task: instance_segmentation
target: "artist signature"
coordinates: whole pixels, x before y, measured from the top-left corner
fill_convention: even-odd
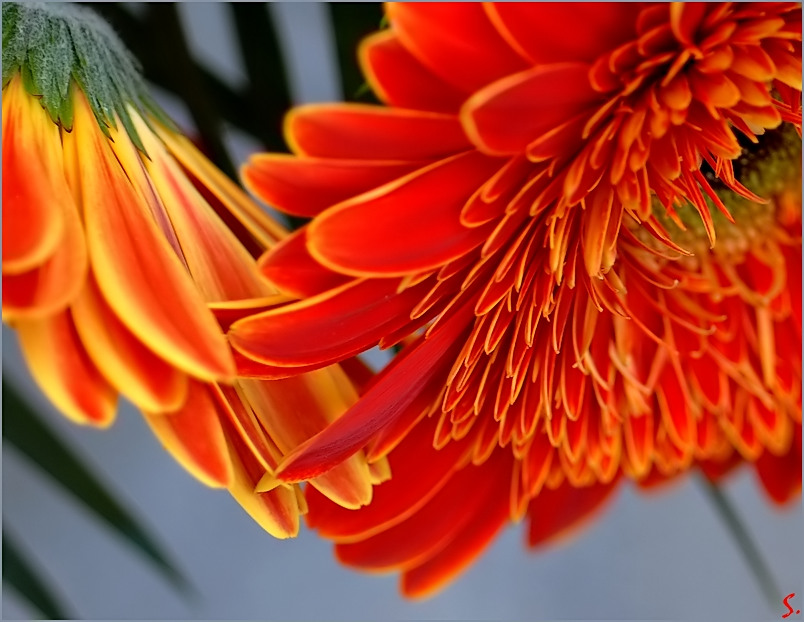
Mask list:
[[[782,602],[783,602],[784,606],[788,609],[787,613],[781,615],[782,618],[787,618],[794,613],[798,616],[802,611],[799,609],[794,610],[789,601],[797,595],[795,593],[791,593],[784,598]]]

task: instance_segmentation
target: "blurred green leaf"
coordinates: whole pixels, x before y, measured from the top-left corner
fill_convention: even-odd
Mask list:
[[[186,592],[189,588],[185,579],[171,563],[152,538],[129,513],[44,423],[11,383],[2,379],[3,437],[31,460],[57,483],[150,560],[179,589]]]
[[[13,540],[4,531],[2,535],[2,577],[15,591],[43,614],[46,619],[70,619],[73,617],[66,613],[40,576],[38,572],[29,565],[26,558],[17,548]]]

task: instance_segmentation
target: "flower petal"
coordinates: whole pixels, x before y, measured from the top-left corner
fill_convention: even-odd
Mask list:
[[[326,429],[301,445],[288,456],[279,467],[277,475],[285,481],[300,481],[322,474],[352,455],[362,447],[381,429],[395,420],[415,398],[417,394],[427,383],[431,374],[454,358],[454,344],[459,344],[461,336],[467,332],[472,307],[467,303],[448,320],[441,322],[437,330],[431,332],[428,339],[423,339],[418,345],[407,348],[395,358],[393,373],[388,373],[362,396],[359,402]]]
[[[228,378],[234,374],[234,363],[223,335],[187,273],[148,213],[148,209],[120,167],[85,101],[76,103],[73,131],[64,136],[68,179],[82,202],[90,260],[100,289],[106,300],[124,324],[152,350],[185,371],[204,379]]]
[[[66,206],[62,215],[64,228],[63,235],[59,245],[53,254],[40,265],[27,272],[16,274],[3,273],[2,301],[3,317],[4,321],[12,321],[16,319],[39,317],[63,310],[79,293],[87,277],[88,267],[88,257],[84,233],[75,205],[71,204]],[[5,213],[14,210],[13,206],[6,205]]]
[[[569,3],[555,2],[535,4],[520,2],[497,2],[484,5],[492,21],[508,43],[534,65],[565,61],[581,61],[592,62],[605,52],[612,50],[635,35],[636,17],[643,8],[639,5],[628,3]]]
[[[188,382],[186,375],[153,353],[123,325],[103,299],[93,278],[90,278],[81,294],[71,307],[76,328],[87,352],[97,367],[112,386],[141,409],[149,411],[166,412],[175,410],[182,406],[187,396]]]
[[[426,291],[419,285],[397,294],[398,279],[376,279],[372,280],[355,280],[338,288],[294,304],[260,313],[237,321],[230,327],[229,339],[234,348],[253,359],[272,365],[284,365],[295,367],[314,365],[322,366],[355,355],[376,344],[381,337],[409,323],[409,311]]]
[[[602,103],[601,96],[593,90],[587,76],[589,68],[585,63],[568,62],[549,65],[541,65],[503,78],[476,93],[465,102],[461,110],[461,119],[467,134],[475,145],[486,153],[498,155],[514,154],[523,151],[529,143],[585,110],[590,110],[595,103]]]
[[[408,3],[396,2],[386,4],[386,13],[393,31],[405,47],[409,50],[429,69],[443,80],[465,93],[469,93],[505,75],[525,68],[526,64],[506,43],[493,26],[479,3]]]
[[[368,81],[375,93],[385,102],[396,107],[417,109],[456,114],[466,95],[440,78],[423,65],[402,45],[394,32],[390,30],[384,30],[369,36],[361,42],[358,51],[359,60]]]
[[[111,424],[115,415],[117,395],[100,373],[87,354],[76,330],[69,312],[65,311],[39,320],[28,320],[16,322],[13,326],[17,331],[23,356],[33,376],[45,394],[62,413],[76,423],[105,427]]]
[[[2,93],[2,157],[3,161],[2,192],[2,275],[28,272],[54,254],[64,234],[66,214],[75,209],[63,172],[61,145],[58,126],[52,121],[37,99],[25,93],[20,76],[15,76]]]
[[[285,120],[285,136],[294,153],[311,157],[367,160],[418,161],[444,157],[467,149],[471,147],[455,116],[429,112],[388,108],[361,104],[316,104],[297,107],[290,111]]]
[[[300,158],[283,154],[258,154],[251,157],[242,170],[243,181],[252,191],[268,204],[290,214],[303,217],[314,217],[326,208],[407,174],[427,163],[373,160],[355,160],[315,158]]]
[[[208,386],[191,379],[187,398],[181,409],[168,414],[142,413],[152,430],[163,445],[184,468],[206,485],[214,487],[227,487],[233,480],[233,466],[220,418],[222,414]]]
[[[341,204],[321,215],[308,228],[308,243],[311,254],[320,262],[334,270],[357,276],[402,276],[411,272],[421,272],[435,268],[461,256],[484,242],[490,231],[488,227],[466,227],[461,224],[461,212],[465,203],[482,183],[504,164],[472,151],[443,160],[403,178]]]

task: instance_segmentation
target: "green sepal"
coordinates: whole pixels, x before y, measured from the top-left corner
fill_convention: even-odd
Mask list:
[[[54,122],[69,130],[73,122],[73,87],[84,93],[101,130],[109,137],[109,128],[116,128],[118,119],[136,147],[144,153],[145,149],[131,119],[130,107],[141,115],[147,125],[152,117],[174,131],[176,127],[148,93],[139,65],[108,24],[87,7],[57,3],[2,3],[3,29],[3,86],[7,85],[12,76],[20,72],[26,92],[37,97]]]

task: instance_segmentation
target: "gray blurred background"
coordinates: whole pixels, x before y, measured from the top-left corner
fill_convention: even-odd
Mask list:
[[[773,607],[767,603],[740,552],[698,481],[690,478],[659,493],[644,494],[627,485],[601,517],[572,540],[536,554],[525,549],[523,528],[508,527],[476,564],[447,589],[428,601],[410,602],[398,596],[396,576],[369,576],[338,566],[329,544],[305,529],[296,541],[277,541],[263,532],[225,492],[207,489],[186,474],[158,444],[137,412],[124,403],[115,424],[106,432],[73,426],[54,411],[33,385],[21,361],[13,333],[3,327],[3,372],[8,380],[28,388],[36,405],[58,433],[156,536],[198,593],[188,597],[178,594],[152,567],[47,480],[10,446],[2,448],[4,526],[48,578],[63,602],[79,617],[89,619],[177,619],[366,620],[415,619],[681,619],[779,620],[786,611],[781,599],[794,591],[793,609],[804,609],[804,534],[801,503],[781,512],[770,505],[747,468],[729,479],[724,492],[740,514],[776,578],[780,592]],[[285,3],[268,6],[280,27],[280,43],[289,70],[292,96],[296,103],[341,99],[331,27],[326,7],[313,3]],[[234,85],[246,79],[233,37],[229,14],[216,3],[186,3],[180,9],[194,54],[209,68]],[[10,590],[3,589],[2,617],[6,619],[29,619],[37,614]],[[231,130],[227,140],[237,163],[260,147],[252,140]],[[178,102],[159,94],[171,114],[186,130],[193,128],[186,110]]]

